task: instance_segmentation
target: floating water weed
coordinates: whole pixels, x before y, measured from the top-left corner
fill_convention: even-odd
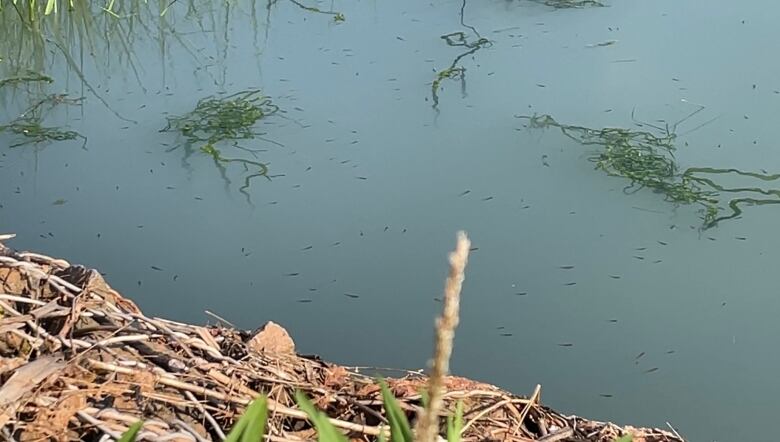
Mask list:
[[[162,132],[179,132],[186,140],[187,146],[204,143],[199,150],[213,158],[224,179],[229,183],[224,166],[234,162],[244,166],[244,170],[251,173],[245,178],[240,190],[249,199],[248,189],[252,178],[263,176],[268,178],[266,165],[260,162],[241,158],[226,158],[217,146],[220,142],[233,141],[231,146],[255,155],[256,151],[238,146],[237,141],[259,138],[266,141],[273,142],[262,137],[263,133],[257,133],[254,128],[257,122],[277,112],[279,108],[259,90],[246,90],[224,97],[208,97],[200,100],[194,110],[183,116],[168,117],[168,123]]]
[[[749,172],[731,168],[690,167],[681,172],[674,156],[676,136],[674,132],[676,125],[672,128],[657,128],[661,134],[621,128],[595,129],[579,126],[561,124],[548,114],[521,117],[529,120],[529,128],[541,128],[556,127],[566,136],[583,145],[597,145],[602,147],[601,151],[594,154],[590,159],[601,170],[612,176],[617,176],[630,180],[630,184],[624,188],[624,193],[634,193],[646,187],[665,196],[665,200],[678,204],[699,204],[702,208],[703,230],[716,226],[719,222],[736,218],[742,214],[742,206],[780,204],[780,188],[768,189],[758,187],[725,187],[707,176],[729,174],[769,182],[780,181],[780,174]],[[724,194],[736,194],[725,203],[726,207],[722,207]],[[700,111],[700,109],[684,119]]]
[[[432,93],[433,107],[438,109],[439,99],[438,94],[441,84],[445,79],[460,80],[462,89],[465,94],[465,78],[466,68],[460,65],[460,61],[465,57],[475,53],[482,48],[490,46],[491,42],[487,38],[480,37],[475,41],[468,41],[465,33],[460,31],[447,34],[441,36],[448,46],[456,46],[468,49],[456,57],[452,62],[449,67],[437,72],[432,84]]]
[[[39,82],[52,83],[54,80],[50,77],[36,72],[28,71],[28,72],[10,77],[0,80],[0,88],[1,88],[7,85],[17,84],[21,84]]]
[[[63,94],[53,94],[37,101],[28,108],[18,117],[7,124],[0,125],[0,132],[8,132],[23,137],[23,140],[10,145],[11,148],[19,147],[30,144],[35,144],[54,141],[63,141],[79,139],[83,140],[82,148],[85,147],[87,139],[78,132],[58,127],[43,126],[43,115],[48,111],[61,104],[79,104],[82,99],[72,99]]]

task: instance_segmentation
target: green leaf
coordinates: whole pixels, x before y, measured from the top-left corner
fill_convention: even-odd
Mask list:
[[[143,421],[138,421],[130,426],[126,432],[122,434],[118,442],[134,442],[137,436],[143,425]]]
[[[461,442],[461,433],[463,426],[463,406],[462,401],[458,401],[456,406],[455,415],[447,417],[447,442]]]
[[[47,0],[47,4],[46,5],[44,14],[47,15],[51,14],[53,12],[57,13],[57,0]]]
[[[295,391],[296,400],[301,409],[307,414],[310,420],[314,425],[317,430],[319,442],[347,442],[346,438],[329,420],[327,416],[316,408],[302,391]]]
[[[261,442],[264,434],[267,420],[267,400],[264,396],[260,396],[252,402],[244,413],[233,427],[227,436],[224,442]]]
[[[393,396],[384,380],[380,380],[380,384],[382,392],[383,401],[391,431],[391,442],[414,442],[413,435],[407,418],[401,409],[399,404],[395,397]]]

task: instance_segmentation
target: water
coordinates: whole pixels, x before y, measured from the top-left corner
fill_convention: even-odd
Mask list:
[[[74,142],[3,150],[0,178],[0,231],[18,233],[14,246],[62,257],[104,270],[110,283],[151,314],[203,323],[207,308],[247,329],[273,319],[291,330],[300,351],[347,364],[419,368],[430,355],[432,326],[456,230],[466,229],[477,247],[470,259],[453,364],[453,373],[491,382],[521,394],[543,385],[543,403],[563,411],[615,422],[664,427],[668,421],[692,441],[771,440],[764,429],[778,407],[778,299],[774,274],[778,260],[780,210],[775,206],[746,208],[743,218],[700,233],[695,207],[675,207],[650,191],[624,195],[625,180],[596,172],[588,158],[597,148],[580,146],[554,130],[528,130],[518,115],[547,112],[562,122],[592,127],[632,126],[631,113],[643,121],[678,121],[702,103],[706,109],[681,125],[677,157],[681,165],[780,171],[777,124],[780,61],[774,56],[776,2],[615,1],[610,8],[558,10],[527,2],[497,0],[466,5],[465,21],[494,43],[462,61],[467,70],[465,97],[458,81],[444,81],[438,113],[432,109],[430,82],[463,48],[447,47],[438,35],[470,29],[460,26],[460,2],[346,2],[333,5],[347,17],[343,24],[280,1],[268,18],[263,5],[253,20],[249,5],[207,11],[201,27],[174,6],[167,14],[181,36],[164,44],[141,33],[132,46],[137,77],[120,52],[96,63],[86,55],[83,73],[100,96],[132,124],[115,117],[56,57],[47,73],[58,79],[49,91],[87,97],[82,107],[59,106],[49,114],[50,124],[66,124],[88,137],[87,151]],[[166,114],[184,115],[202,96],[259,87],[286,112],[267,119],[257,128],[284,148],[261,140],[242,142],[243,147],[267,150],[258,154],[276,178],[252,181],[252,205],[238,191],[244,175],[238,166],[229,167],[227,185],[208,156],[197,153],[185,160],[176,134],[160,133]],[[6,122],[29,104],[18,91],[4,94]],[[612,39],[613,46],[588,47]],[[4,145],[17,139],[3,134]]]

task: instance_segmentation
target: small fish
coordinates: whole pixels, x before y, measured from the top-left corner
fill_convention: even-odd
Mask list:
[[[509,337],[514,335],[511,333],[501,333],[500,336],[505,337]]]
[[[501,330],[505,329],[505,326],[500,326],[496,327],[496,330]]]
[[[527,292],[518,292],[514,294],[517,296],[525,296],[529,293]]]
[[[643,373],[646,374],[652,373],[658,371],[659,369],[658,367],[654,367],[644,371]]]
[[[566,283],[563,285],[568,286],[573,286],[577,284],[576,282],[568,282],[570,283]]]
[[[712,237],[707,237],[708,240],[712,241],[716,241],[716,238]]]
[[[479,250],[479,247],[472,247],[468,250],[471,252]]]
[[[288,273],[284,276],[292,277],[295,277],[300,275],[300,273],[298,272],[294,272],[290,273]]]
[[[337,246],[341,244],[341,242],[339,241],[332,243],[331,246]]]
[[[163,271],[163,269],[159,267],[155,266],[150,266],[150,268],[156,271]]]
[[[591,44],[586,45],[587,48],[591,48],[602,47],[610,46],[615,44],[619,41],[615,40],[608,40],[603,42]]]
[[[308,246],[307,246],[301,249],[301,251],[311,250],[313,247],[314,246],[310,245]]]
[[[536,84],[537,87],[544,88],[547,86],[543,84]]]
[[[643,357],[646,353],[646,352],[642,351],[644,352],[639,353],[635,358],[635,360],[638,360]]]
[[[658,240],[660,241],[657,241],[659,244],[664,246],[668,245],[668,243]]]
[[[573,347],[573,344],[571,343],[558,343],[557,345],[561,347]]]
[[[57,199],[51,204],[56,206],[63,205],[68,201],[64,199]]]
[[[493,196],[489,196],[484,198],[480,199],[483,201],[488,201],[494,199],[494,197]]]
[[[607,398],[611,398],[614,396],[611,394],[599,394],[600,397]]]
[[[193,198],[196,200],[202,201],[204,199],[202,198],[197,196]]]
[[[386,232],[389,230],[389,226],[385,226],[383,231]]]
[[[745,237],[735,237],[735,239],[743,241],[747,240],[747,238]]]
[[[653,261],[653,264],[656,264],[664,262],[660,259]]]
[[[673,354],[677,351],[673,350],[670,350],[666,351],[666,354]]]
[[[317,291],[319,289],[315,288],[309,288],[308,290],[311,292]]]
[[[618,319],[608,319],[607,322],[613,323],[617,323],[618,321]]]
[[[461,197],[466,195],[470,193],[472,191],[470,190],[466,190],[462,192],[457,196]]]
[[[356,294],[348,293],[344,293],[344,296],[346,296],[353,299],[359,298],[360,296]]]
[[[640,260],[644,260],[645,258],[641,256],[634,255],[633,258]]]
[[[610,278],[614,279],[618,280],[616,279],[621,279],[621,276],[617,275],[608,275]]]
[[[721,306],[724,307],[727,305],[727,302],[723,301],[725,302],[722,302]]]
[[[647,249],[646,247],[639,247],[641,248],[636,248],[633,250],[638,251],[643,251]]]
[[[368,178],[364,176],[356,176],[357,179],[363,180],[367,180]]]
[[[300,299],[295,302],[302,303],[310,303],[314,301],[312,299],[304,298],[305,299]]]
[[[176,281],[177,280],[179,275],[174,275],[173,277],[173,281]]]
[[[561,265],[563,266],[559,266],[559,269],[567,270],[574,269],[575,266],[571,265]]]

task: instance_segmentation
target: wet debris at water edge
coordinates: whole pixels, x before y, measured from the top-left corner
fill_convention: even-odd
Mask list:
[[[294,399],[296,390],[305,392],[330,418],[330,422],[351,440],[375,441],[388,432],[380,388],[375,376],[381,369],[347,367],[325,362],[315,356],[299,356],[287,331],[272,322],[254,331],[237,329],[218,315],[207,313],[219,321],[213,325],[193,325],[145,315],[134,303],[111,288],[97,271],[39,254],[17,252],[0,245],[0,306],[2,313],[0,343],[3,359],[1,397],[4,408],[3,438],[10,440],[98,440],[104,437],[116,439],[135,422],[144,421],[138,440],[170,440],[195,441],[221,440],[259,393],[269,394],[269,435],[284,434],[286,440],[314,440],[318,434]],[[683,442],[682,438],[664,430],[632,428],[561,414],[541,404],[541,390],[538,386],[529,397],[520,397],[488,384],[453,376],[443,377],[443,415],[449,415],[459,402],[463,408],[463,440],[560,440],[610,442],[629,434],[645,442]],[[424,402],[420,392],[426,388],[429,379],[417,372],[401,371],[403,377],[386,380],[409,419],[416,420]],[[0,241],[11,239],[13,235],[0,235]]]

